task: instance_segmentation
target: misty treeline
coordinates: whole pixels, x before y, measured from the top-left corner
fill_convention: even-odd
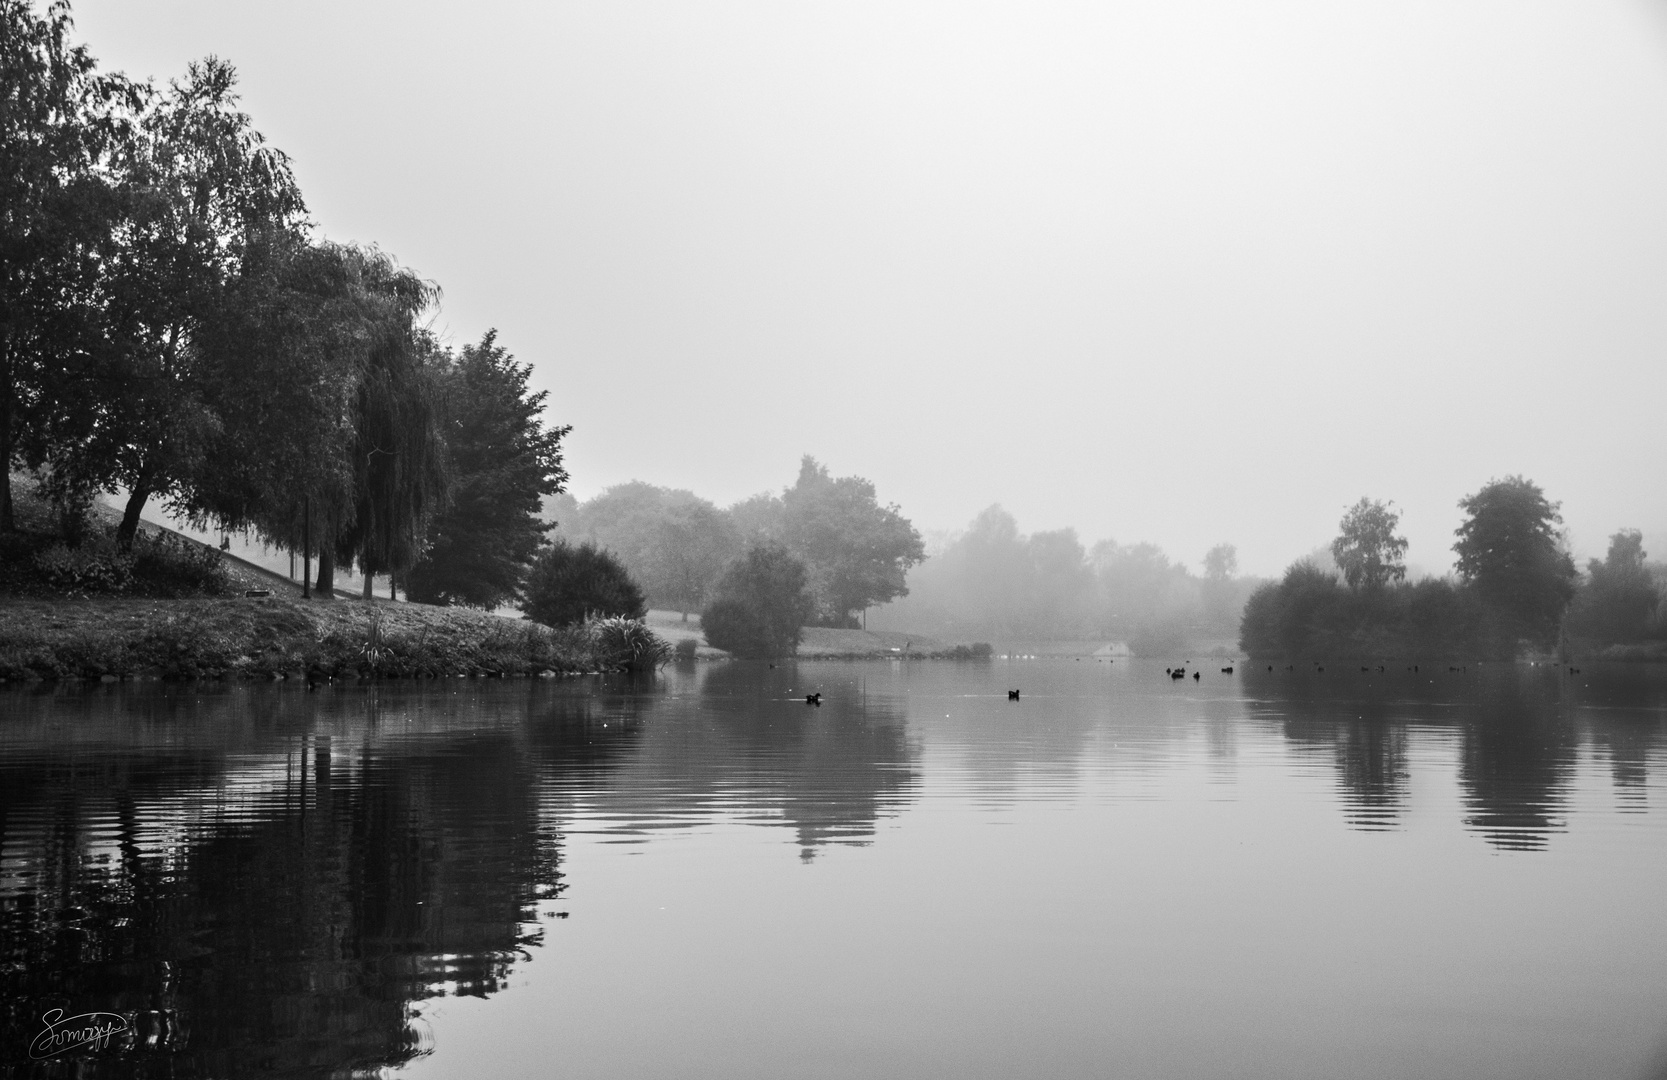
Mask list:
[[[909,594],[870,619],[872,627],[906,629],[950,637],[993,639],[1111,639],[1125,642],[1136,654],[1158,656],[1210,639],[1230,640],[1237,631],[1242,604],[1261,580],[1238,576],[1235,547],[1221,543],[1204,555],[1202,577],[1149,543],[1120,544],[1105,539],[1086,549],[1073,528],[1022,534],[1014,517],[999,505],[990,507],[909,576]]]
[[[1667,637],[1667,565],[1648,563],[1637,529],[1614,533],[1604,560],[1592,559],[1582,575],[1567,550],[1559,508],[1534,482],[1515,476],[1490,482],[1458,503],[1465,516],[1455,535],[1456,576],[1408,582],[1403,557],[1407,548],[1393,504],[1363,498],[1345,513],[1330,549],[1335,570],[1307,558],[1292,565],[1280,580],[1259,587],[1245,606],[1239,644],[1252,657],[1302,662],[1329,659],[1387,660],[1504,659],[1556,651],[1565,657],[1661,655]]]
[[[907,593],[904,577],[925,556],[922,537],[896,505],[880,504],[873,483],[856,476],[836,477],[812,457],[804,456],[795,482],[778,494],[765,492],[724,509],[688,491],[664,488],[638,481],[617,485],[582,503],[563,493],[546,502],[546,514],[557,522],[556,539],[591,544],[612,553],[640,586],[650,606],[690,614],[724,597],[726,581],[731,601],[754,596],[763,581],[783,577],[801,580],[803,596],[791,589],[783,610],[758,619],[757,633],[774,638],[763,626],[791,623],[795,635],[800,624],[850,628],[859,625],[861,611]],[[747,567],[759,568],[749,579]]]
[[[540,499],[561,489],[561,429],[540,423],[544,399],[492,335],[456,353],[438,342],[425,325],[439,289],[380,251],[316,238],[290,165],[238,108],[233,67],[209,57],[163,87],[100,71],[85,47],[72,43],[68,5],[56,2],[38,13],[27,0],[0,0],[0,417],[0,454],[8,475],[0,490],[0,530],[9,558],[26,553],[12,508],[11,471],[28,468],[67,522],[79,521],[98,492],[128,493],[114,544],[131,549],[144,505],[154,496],[199,525],[249,533],[318,561],[318,588],[329,594],[337,564],[355,561],[365,574],[402,577],[412,597],[491,607],[513,598],[543,535]]]

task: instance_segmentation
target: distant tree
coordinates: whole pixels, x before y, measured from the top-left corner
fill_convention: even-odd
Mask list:
[[[619,560],[609,552],[589,543],[575,545],[559,540],[545,548],[536,561],[526,583],[524,609],[527,617],[550,626],[568,625],[599,617],[621,616],[635,619],[643,617],[646,610],[642,594]]]
[[[757,658],[793,655],[798,645],[802,628],[814,610],[814,599],[807,590],[808,576],[805,564],[780,544],[757,544],[727,570],[701,615],[703,632],[709,644],[741,657]]]
[[[1096,581],[1094,573],[1087,563],[1085,550],[1073,528],[1032,533],[1025,542],[1027,590],[1024,615],[1030,625],[1053,636],[1078,634],[1094,601]]]
[[[1457,565],[1461,577],[1475,588],[1484,603],[1501,619],[1502,630],[1514,640],[1523,639],[1545,648],[1555,639],[1561,617],[1575,591],[1576,572],[1571,558],[1561,545],[1559,504],[1547,501],[1540,486],[1519,476],[1492,481],[1474,494],[1460,500],[1459,506],[1468,516],[1456,532]]]
[[[588,540],[609,551],[640,581],[645,579],[652,560],[658,524],[674,492],[639,480],[611,486],[595,497],[582,503],[573,519],[563,525],[564,533],[576,539]],[[693,499],[693,493],[682,493]]]
[[[699,610],[722,573],[741,548],[740,539],[730,518],[702,499],[671,504],[657,523],[655,541],[651,549],[651,595],[667,606],[682,613],[685,622],[691,610]]]
[[[685,612],[698,610],[718,576],[743,547],[731,520],[711,503],[686,490],[662,488],[638,480],[612,487],[578,507],[563,528],[563,534],[589,539],[615,552],[636,580],[640,582],[651,605]]]
[[[1207,580],[1217,582],[1231,580],[1237,573],[1236,546],[1223,543],[1211,548],[1204,557],[1205,576]]]
[[[1212,629],[1217,634],[1228,632],[1238,623],[1250,591],[1235,579],[1237,568],[1236,547],[1226,543],[1213,546],[1206,554],[1203,561],[1205,576],[1200,588],[1203,605]]]
[[[1577,591],[1565,621],[1565,628],[1571,636],[1589,639],[1597,643],[1629,643],[1643,639],[1651,633],[1653,617],[1662,606],[1662,595],[1647,565],[1639,530],[1621,530],[1611,536],[1606,560],[1589,560],[1587,581]]]
[[[1406,568],[1402,560],[1408,545],[1406,538],[1394,534],[1400,517],[1392,508],[1394,502],[1384,503],[1364,497],[1346,512],[1340,523],[1340,535],[1331,543],[1330,552],[1350,589],[1377,589],[1393,581],[1405,580]]]
[[[1184,647],[1192,635],[1194,627],[1206,612],[1198,581],[1182,564],[1173,563],[1158,546],[1148,543],[1121,545],[1109,540],[1096,544],[1090,556],[1098,583],[1099,601],[1096,627],[1103,633],[1123,637],[1138,656],[1162,656]]]
[[[731,506],[726,512],[744,545],[752,545],[778,539],[781,535],[783,510],[781,497],[769,492],[764,492],[750,497]]]
[[[540,420],[548,393],[529,391],[530,365],[518,365],[489,329],[478,345],[466,346],[457,357],[441,356],[437,373],[451,484],[448,506],[432,520],[426,552],[403,577],[410,599],[491,609],[520,598],[522,582],[549,526],[538,517],[543,497],[558,495],[567,478],[559,445],[570,427],[545,428]]]
[[[922,538],[896,505],[878,505],[873,483],[858,477],[832,478],[826,468],[807,455],[802,460],[798,481],[782,495],[779,539],[805,562],[811,574],[811,588],[818,605],[817,619],[829,625],[854,626],[857,611],[907,594],[906,572],[925,558]]]

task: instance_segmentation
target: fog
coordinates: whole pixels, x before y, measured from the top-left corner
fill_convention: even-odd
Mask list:
[[[1084,540],[1150,541],[1192,565],[1216,542],[1235,543],[1242,571],[1268,575],[1333,537],[1342,510],[1363,495],[1397,501],[1414,565],[1445,571],[1461,498],[1495,476],[1524,473],[1561,502],[1576,556],[1600,555],[1615,528],[1642,527],[1652,556],[1667,554],[1667,422],[1667,17],[1641,0],[1451,2],[927,3],[235,3],[81,0],[77,28],[105,67],[164,79],[209,52],[235,62],[255,125],[293,157],[315,221],[328,238],[377,243],[445,288],[439,328],[460,345],[492,327],[552,394],[552,420],[574,424],[567,459],[579,499],[631,478],[695,491],[723,505],[790,481],[801,453],[871,481],[924,531],[959,529],[998,502],[1029,532],[1073,526]]]

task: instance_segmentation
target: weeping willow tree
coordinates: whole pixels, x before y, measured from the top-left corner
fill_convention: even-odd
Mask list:
[[[418,561],[429,524],[447,493],[447,470],[432,361],[437,350],[427,334],[397,326],[371,350],[355,399],[352,512],[336,535],[337,556],[356,559],[365,576],[364,593],[369,597],[373,574],[402,574]]]
[[[438,298],[438,290],[378,250],[325,243],[273,246],[231,297],[207,344],[216,355],[217,398],[227,422],[190,510],[194,518],[227,530],[247,530],[318,563],[317,590],[332,595],[336,565],[357,561],[366,574],[403,572],[417,560],[426,530],[446,491],[445,448],[437,416],[432,361],[437,346],[417,320]]]

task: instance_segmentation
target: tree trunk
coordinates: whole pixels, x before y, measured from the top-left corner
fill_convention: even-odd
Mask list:
[[[365,575],[364,583],[362,593],[362,598],[368,601],[373,599],[373,574],[367,571]]]
[[[123,551],[130,550],[135,539],[142,511],[151,493],[148,484],[141,482],[130,493],[116,537],[118,546]]]
[[[334,593],[333,577],[334,573],[334,560],[333,545],[329,543],[322,543],[318,555],[318,570],[314,593],[322,597],[333,597]]]
[[[303,599],[311,599],[311,530],[310,497],[304,499],[303,522],[303,560],[302,571]]]
[[[0,532],[12,532],[15,528],[15,523],[10,478],[10,471],[14,446],[13,416],[15,407],[14,382],[12,375],[12,360],[8,332],[0,335],[0,471],[4,474],[0,481]]]
[[[324,517],[324,536],[319,548],[318,559],[318,574],[315,592],[321,597],[334,597],[334,546],[336,534],[333,514],[326,513]]]

